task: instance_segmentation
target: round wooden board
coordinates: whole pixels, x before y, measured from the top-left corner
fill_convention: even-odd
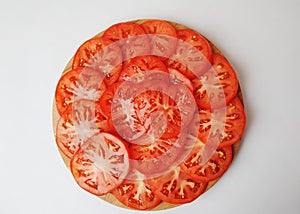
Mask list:
[[[125,206],[116,199],[113,194],[109,193],[108,194],[98,197],[110,203],[111,204],[121,207],[129,209],[132,209],[130,208]],[[55,99],[54,98],[53,105],[53,128],[55,136],[56,134],[56,129],[57,123],[60,117],[57,110],[56,105]],[[169,209],[180,205],[165,203],[167,202],[163,202],[151,210],[160,210]],[[208,39],[205,37],[207,39],[211,46],[214,53],[218,53],[224,57],[230,62],[223,54],[217,46]],[[238,142],[233,145],[232,144],[233,154],[233,160],[236,156],[240,146],[241,140],[238,141]],[[167,21],[169,23],[176,29],[190,29],[190,28],[184,25],[173,22]],[[64,69],[62,73],[63,74],[71,70],[72,68],[73,56],[69,61]],[[62,158],[64,162],[70,171],[70,159],[65,156],[61,151],[59,151]],[[237,95],[241,101],[243,105],[243,98],[241,88],[239,84]],[[205,191],[209,190],[214,184],[218,182],[219,179],[209,182]],[[144,20],[139,20],[129,21],[137,24],[141,24],[149,19],[142,19]],[[104,31],[103,31],[94,36],[95,37],[101,37]],[[231,63],[232,67],[234,67]]]

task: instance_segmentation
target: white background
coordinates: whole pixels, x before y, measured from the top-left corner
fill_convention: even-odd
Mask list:
[[[81,43],[116,22],[144,18],[166,19],[184,24],[197,30],[212,40],[225,54],[235,67],[244,93],[247,116],[247,128],[239,154],[228,171],[215,186],[193,203],[160,213],[238,213],[248,214],[273,213],[300,213],[300,134],[300,89],[299,85],[300,33],[300,2],[296,0],[277,1],[267,0],[241,1],[237,0],[215,1],[162,0],[142,1],[125,0],[121,1],[77,1],[73,0],[65,1],[54,0],[50,1],[35,0],[19,1],[1,1],[0,12],[0,93],[1,97],[0,114],[0,214],[17,213],[70,213],[74,214],[125,213],[138,213],[113,206],[85,192],[78,187],[60,157],[55,144],[52,128],[52,103],[56,84],[65,65]]]

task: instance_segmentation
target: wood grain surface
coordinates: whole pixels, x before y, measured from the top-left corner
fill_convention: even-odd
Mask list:
[[[131,209],[127,207],[126,207],[117,200],[112,194],[108,193],[108,194],[98,197],[114,205],[121,207]],[[54,98],[53,105],[53,128],[55,135],[56,133],[56,129],[57,123],[60,117],[57,111],[56,104]],[[177,206],[179,205],[170,204],[165,202],[161,202],[158,206],[151,210],[160,210],[172,208]],[[208,39],[206,38],[209,42],[212,48],[214,53],[217,53],[222,55],[230,62],[222,53],[218,47]],[[235,158],[240,146],[241,140],[240,140],[232,146],[233,150],[233,158]],[[69,61],[66,66],[62,72],[62,74],[67,72],[71,70],[72,68],[73,56]],[[188,29],[188,27],[184,26],[184,25],[168,21],[175,29]],[[65,156],[61,151],[60,153],[61,155],[63,160],[70,171],[70,159]],[[242,92],[240,86],[239,87],[237,95],[240,99],[243,105],[243,101]],[[212,187],[219,179],[216,180],[208,183],[206,190],[206,191]],[[139,24],[143,23],[144,22],[148,20],[145,19],[141,20],[130,21]],[[95,37],[101,37],[103,33],[103,31],[94,36]],[[198,198],[197,200],[192,203],[197,203]],[[201,32],[196,31],[199,33],[202,35]],[[234,67],[232,64],[231,62],[232,67]],[[201,197],[200,195],[200,199],[201,201]]]

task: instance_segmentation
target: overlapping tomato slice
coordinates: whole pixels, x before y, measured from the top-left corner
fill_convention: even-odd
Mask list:
[[[124,205],[131,208],[141,210],[147,210],[156,207],[161,201],[161,199],[157,197],[154,193],[154,189],[153,188],[149,183],[145,175],[137,170],[132,169],[128,174],[127,177],[121,185],[112,191],[112,192],[117,199]]]
[[[191,82],[187,77],[182,74],[177,70],[173,68],[168,68],[169,74],[170,74],[171,82],[174,84],[182,84],[186,86],[184,87],[186,87],[192,91],[193,91],[193,86]]]
[[[213,111],[205,109],[201,109],[196,113],[195,117],[198,117],[198,121],[195,120],[190,126],[199,127],[199,135],[198,135],[202,142],[207,142],[209,136],[213,136],[218,139],[220,148],[232,145],[240,139],[244,132],[245,127],[246,119],[245,113],[242,105],[238,97],[236,97],[226,105],[228,106],[222,108],[213,110]],[[219,113],[224,110],[225,114],[223,116]]]
[[[149,39],[145,32],[141,26],[134,23],[126,22],[122,23],[119,23],[114,25],[110,27],[104,32],[103,37],[109,39],[114,42],[117,42],[121,48],[123,55],[123,60],[126,61],[137,56],[145,55],[150,54],[150,44]]]
[[[166,61],[167,67],[173,68],[178,70],[184,75],[190,79],[193,79],[198,77],[209,69],[211,61],[212,55],[212,50],[207,40],[202,36],[198,33],[192,30],[188,29],[181,30],[177,30],[178,41],[176,50],[174,54]]]
[[[113,98],[117,90],[122,83],[123,82],[117,82],[113,84],[108,88],[104,92],[99,101],[100,105],[100,109],[101,108],[103,113],[106,117],[106,118],[110,119],[111,117],[111,107],[113,100]]]
[[[168,72],[167,68],[166,67],[162,61],[157,57],[149,55],[145,56],[139,56],[132,59],[126,66],[122,71],[122,72],[119,79],[121,81],[125,80],[126,81],[130,80],[130,76],[131,77],[138,74],[141,76],[146,72],[151,71],[164,72]]]
[[[84,99],[88,99],[96,101],[101,97],[103,92],[105,91],[106,87],[105,83],[103,82],[104,78],[100,72],[87,68],[79,68],[81,69],[76,69],[69,71],[62,76],[59,81],[56,89],[55,96],[57,110],[60,115],[65,111],[67,107],[77,100]]]
[[[184,145],[188,152],[184,160],[180,165],[181,169],[185,172],[192,178],[199,182],[208,182],[213,181],[221,177],[225,173],[229,166],[231,162],[232,158],[232,150],[231,146],[224,147],[216,149],[216,150],[211,152],[209,146],[204,143],[197,137],[188,134],[186,141],[188,142]],[[206,157],[209,155],[211,157]]]
[[[72,67],[75,69],[79,67],[86,67],[91,68],[102,73],[103,74],[105,83],[109,85],[116,81],[120,74],[122,67],[122,53],[118,45],[110,40],[105,38],[97,37],[98,38],[93,38],[87,41],[80,46],[75,54]]]
[[[175,169],[169,171],[163,175],[156,178],[151,181],[155,194],[162,200],[169,203],[174,204],[181,204],[190,202],[194,200],[200,196],[206,189],[208,183],[195,181],[190,175],[181,170],[179,166],[173,168]]]
[[[150,178],[164,173],[174,167],[177,163],[177,159],[181,152],[182,148],[185,143],[185,134],[182,132],[181,136],[177,136],[165,138],[163,137],[158,137],[158,138],[154,135],[146,136],[144,140],[142,135],[141,139],[144,144],[140,145],[134,144],[130,146],[130,152],[132,160],[133,166],[137,168],[137,169],[145,174]]]
[[[71,104],[63,114],[59,120],[57,125],[56,132],[56,141],[58,146],[63,153],[70,159],[74,154],[88,138],[100,132],[109,130],[106,118],[102,114],[99,104],[91,100],[82,99],[77,101],[75,101],[72,105]]]
[[[207,109],[212,108],[216,108],[224,106],[236,96],[238,88],[238,83],[236,75],[233,69],[229,63],[225,58],[218,54],[213,54],[213,64],[211,69],[200,77],[201,78],[196,78],[192,80],[196,101],[199,107]]]
[[[98,195],[103,195],[109,192],[119,186],[125,178],[129,170],[129,161],[128,152],[124,142],[123,142],[118,138],[108,133],[103,132],[93,136],[87,140],[75,154],[71,161],[71,170],[74,177],[79,186],[93,194]]]
[[[128,141],[136,140],[148,131],[154,128],[159,133],[158,137],[163,135],[166,138],[171,138],[178,135],[181,129],[189,123],[194,114],[195,104],[192,93],[183,84],[172,84],[169,82],[162,82],[159,80],[150,80],[145,83],[151,88],[143,92],[145,86],[143,83],[136,85],[138,84],[125,83],[123,88],[122,84],[116,93],[118,97],[114,99],[112,107],[112,120],[116,129],[121,137],[122,137]],[[156,90],[149,90],[153,88]]]
[[[143,22],[141,25],[144,30],[147,34],[149,34],[151,49],[151,54],[157,56],[164,58],[168,57],[172,54],[173,54],[176,48],[177,42],[177,35],[176,31],[172,25],[165,21],[159,20],[148,20],[150,21]]]

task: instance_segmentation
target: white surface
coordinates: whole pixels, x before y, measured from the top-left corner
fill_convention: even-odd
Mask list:
[[[162,18],[185,24],[201,32],[217,44],[235,66],[244,94],[248,119],[247,128],[239,154],[229,170],[217,185],[193,203],[163,212],[164,213],[245,213],[271,213],[275,214],[300,212],[300,142],[299,138],[300,118],[299,78],[300,38],[299,24],[300,14],[300,2],[296,0],[276,1],[267,0],[243,1],[236,0],[216,1],[149,1],[98,1],[47,1],[1,1],[0,9],[0,70],[1,74],[0,83],[1,104],[0,109],[0,214],[17,213],[70,213],[75,214],[90,213],[137,213],[115,207],[81,190],[75,183],[60,157],[56,148],[52,130],[51,111],[55,87],[62,70],[78,46],[87,39],[100,31],[117,22],[142,18]]]

